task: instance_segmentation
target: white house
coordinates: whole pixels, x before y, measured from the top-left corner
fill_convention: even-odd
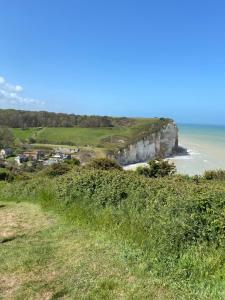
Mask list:
[[[12,155],[13,152],[11,148],[3,148],[5,149],[1,149],[0,152],[0,158],[3,158],[4,159]]]
[[[43,165],[45,166],[49,166],[54,164],[58,164],[59,162],[60,161],[56,158],[50,158],[47,160],[43,161]]]

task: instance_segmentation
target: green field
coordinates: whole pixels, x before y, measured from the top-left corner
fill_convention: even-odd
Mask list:
[[[13,130],[14,136],[21,141],[25,141],[30,139],[30,138],[34,139],[35,143],[42,144],[72,145],[80,147],[85,147],[89,146],[110,149],[114,149],[126,146],[126,145],[135,140],[149,133],[156,131],[163,126],[168,123],[168,120],[166,119],[161,120],[156,118],[150,119],[133,119],[133,124],[128,126],[106,127],[90,128],[74,127],[64,128],[66,127],[44,128],[40,129],[34,128],[23,130],[17,128]]]
[[[128,138],[132,133],[132,128],[121,128],[115,127],[117,128],[45,128],[37,137],[37,142],[43,142],[63,144],[72,144],[80,146],[85,146],[89,145],[96,146],[100,146],[104,144],[104,139],[115,137]]]
[[[15,138],[25,142],[26,141],[31,138],[35,138],[36,136],[40,131],[40,129],[36,128],[29,128],[25,129],[17,128],[13,128],[12,131]]]

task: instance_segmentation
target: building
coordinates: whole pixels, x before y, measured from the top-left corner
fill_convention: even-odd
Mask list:
[[[30,160],[42,160],[40,159],[44,158],[45,154],[44,151],[38,150],[36,151],[27,151],[23,153],[23,157],[24,156]]]
[[[46,166],[50,166],[56,164],[60,163],[58,162],[60,161],[56,158],[50,158],[48,159],[44,161],[43,160],[43,165]]]
[[[17,165],[21,165],[23,163],[28,161],[28,157],[27,157],[23,155],[17,155],[19,156],[15,157],[15,163],[16,161]]]
[[[60,152],[57,152],[51,157],[58,160],[63,160],[63,158],[64,154]]]
[[[65,160],[70,160],[71,158],[71,154],[66,154],[61,152],[57,152],[51,157],[54,159],[58,161],[59,162]]]
[[[4,159],[11,156],[13,153],[12,149],[10,148],[5,148],[1,150],[0,153],[0,158]]]

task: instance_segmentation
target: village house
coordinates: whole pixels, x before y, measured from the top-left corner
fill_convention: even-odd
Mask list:
[[[45,154],[44,151],[38,150],[36,151],[27,151],[23,153],[23,157],[24,156],[30,160],[42,160],[40,159],[44,158]]]
[[[18,155],[16,158],[15,156],[15,162],[18,164],[16,165],[21,165],[23,163],[28,161],[28,157],[27,157],[22,154]]]
[[[10,148],[3,148],[5,149],[1,149],[0,152],[0,158],[5,159],[8,157],[10,157],[13,153],[12,149]]]
[[[55,164],[57,164],[65,160],[70,160],[71,158],[71,154],[66,154],[59,151],[56,151],[55,154],[54,154],[48,159],[43,161],[43,165],[45,166],[49,166]]]
[[[57,151],[59,152],[57,152],[51,157],[59,161],[61,161],[71,159],[71,154],[67,154]]]
[[[50,158],[48,159],[44,161],[43,160],[43,165],[46,166],[50,166],[54,164],[58,164],[59,162],[60,161],[56,158]]]
[[[57,160],[62,160],[63,158],[63,156],[64,154],[60,152],[57,152],[51,157],[54,158]]]

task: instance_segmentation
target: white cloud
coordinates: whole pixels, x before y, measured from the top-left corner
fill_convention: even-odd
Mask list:
[[[4,78],[0,76],[0,84],[4,84],[5,80]]]
[[[39,100],[31,98],[27,98],[23,96],[23,87],[20,85],[16,84],[14,85],[6,81],[4,77],[0,76],[0,104],[2,104],[5,106],[9,106],[7,105],[20,107],[27,106],[33,106],[37,107],[42,106],[44,105],[44,101]]]

